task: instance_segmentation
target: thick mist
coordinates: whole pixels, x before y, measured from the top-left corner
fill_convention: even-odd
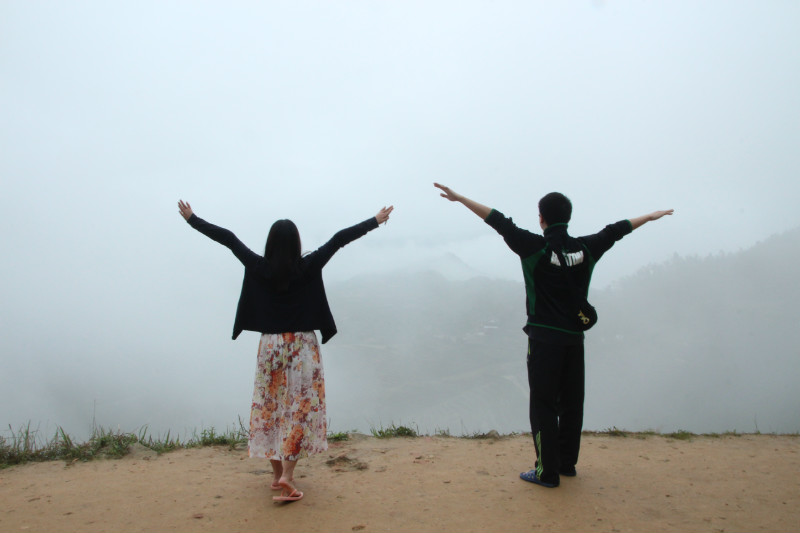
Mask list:
[[[586,334],[587,385],[585,427],[596,431],[615,427],[633,430],[712,432],[800,432],[800,398],[793,390],[800,366],[800,334],[786,316],[800,294],[794,270],[800,255],[800,228],[760,243],[747,251],[717,256],[681,258],[650,266],[591,296],[601,315],[598,325]],[[432,273],[405,276],[379,276],[336,286],[334,293],[346,319],[359,327],[347,327],[338,342],[327,351],[333,392],[341,381],[348,387],[331,398],[332,410],[343,412],[331,420],[339,427],[361,428],[400,421],[416,424],[426,433],[445,428],[457,434],[491,430],[526,431],[528,390],[525,362],[526,338],[521,328],[525,321],[523,284],[480,278],[454,282]],[[629,253],[636,244],[622,240],[608,254]],[[644,237],[646,226],[627,238]],[[369,304],[368,293],[375,300],[392,304]]]
[[[647,267],[605,289],[592,292],[591,299],[600,312],[600,323],[586,334],[587,383],[585,428],[701,432],[800,432],[800,398],[794,393],[800,332],[786,323],[786,312],[800,296],[793,265],[800,259],[800,229],[772,237],[745,251],[704,257],[680,257]],[[331,431],[368,430],[403,423],[426,433],[471,434],[495,429],[502,432],[527,431],[528,384],[525,367],[524,290],[522,283],[482,277],[449,280],[441,271],[395,271],[329,283],[328,292],[340,332],[322,348],[326,374],[329,420]],[[190,323],[176,319],[177,325],[197,331],[197,341],[179,346],[165,343],[157,353],[126,338],[105,347],[115,364],[101,365],[77,348],[75,338],[55,336],[50,346],[59,356],[39,365],[15,361],[3,385],[4,405],[26,405],[27,411],[3,413],[14,427],[29,420],[44,433],[60,425],[76,435],[87,435],[94,423],[104,427],[189,434],[204,427],[232,427],[247,420],[258,334],[245,332],[237,343],[201,332],[215,329],[218,322],[232,323],[232,317],[208,308],[206,322]],[[622,240],[608,254],[628,252],[636,244]],[[448,257],[439,264],[459,265],[456,258]]]

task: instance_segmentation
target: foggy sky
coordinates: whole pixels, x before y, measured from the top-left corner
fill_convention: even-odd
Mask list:
[[[793,2],[668,1],[660,2],[133,2],[129,3],[0,1],[0,234],[1,422],[59,421],[57,406],[90,420],[93,411],[156,410],[165,397],[196,398],[186,414],[188,428],[203,422],[204,403],[229,405],[232,421],[249,401],[257,334],[229,339],[242,272],[230,253],[190,229],[177,214],[177,198],[190,201],[200,217],[229,228],[258,252],[274,219],[290,217],[298,224],[306,251],[316,249],[337,230],[375,214],[385,204],[397,207],[389,224],[341,251],[325,270],[326,280],[344,280],[370,272],[422,268],[452,254],[473,271],[491,277],[519,280],[519,262],[492,230],[463,208],[440,199],[431,184],[436,180],[513,217],[520,226],[537,229],[536,200],[553,189],[566,193],[574,203],[572,234],[594,233],[607,223],[670,207],[677,214],[635,232],[597,268],[594,286],[601,287],[650,263],[674,256],[737,250],[800,224],[797,208],[800,131],[800,4]]]

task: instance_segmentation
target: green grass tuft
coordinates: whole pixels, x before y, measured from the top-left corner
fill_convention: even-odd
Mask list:
[[[138,443],[159,453],[171,451],[176,449],[218,445],[226,445],[231,448],[247,443],[248,432],[239,418],[239,428],[219,433],[213,428],[203,429],[199,435],[195,434],[192,438],[182,442],[179,438],[172,438],[169,432],[164,438],[148,436],[146,426],[136,434],[97,428],[86,443],[77,443],[59,426],[52,439],[44,439],[37,429],[32,429],[30,423],[16,431],[9,426],[10,438],[0,436],[0,469],[24,463],[57,460],[63,460],[68,462],[85,461],[97,458],[120,458],[128,454],[131,445]]]
[[[483,439],[498,439],[502,436],[495,430],[491,430],[487,432],[475,432],[470,435],[465,435],[464,438],[480,440]]]
[[[0,437],[0,468],[31,462],[55,460],[76,461],[76,460],[87,461],[96,457],[107,457],[118,458],[127,454],[129,446],[138,441],[136,435],[105,430],[101,428],[95,430],[89,441],[82,443],[76,443],[60,426],[51,439],[46,440],[41,437],[38,430],[32,429],[30,423],[16,431],[9,427],[11,438]]]
[[[417,437],[418,433],[415,430],[403,425],[397,426],[393,423],[387,428],[382,427],[378,429],[374,428],[369,429],[371,433],[374,437],[381,438],[404,437]]]
[[[619,437],[627,437],[629,436],[629,432],[620,429],[615,426],[614,427],[606,429],[603,433],[607,434],[608,436]]]
[[[327,440],[333,442],[338,442],[347,441],[351,438],[348,432],[339,432],[337,433],[329,433],[327,436]]]
[[[672,433],[662,435],[667,438],[671,438],[677,440],[690,440],[697,435],[694,434],[685,430],[679,430]]]

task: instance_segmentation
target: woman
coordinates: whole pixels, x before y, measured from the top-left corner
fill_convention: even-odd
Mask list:
[[[195,215],[190,205],[180,200],[178,204],[180,213],[193,228],[230,249],[245,268],[244,277],[233,330],[233,340],[244,330],[261,332],[250,422],[249,457],[269,458],[273,468],[272,490],[281,490],[281,495],[273,497],[275,502],[300,500],[304,495],[293,485],[293,473],[299,457],[327,450],[327,433],[323,368],[315,330],[320,330],[323,345],[336,333],[336,327],[328,304],[322,279],[322,269],[336,251],[387,221],[394,207],[382,208],[376,216],[338,232],[325,245],[302,257],[299,232],[293,222],[285,219],[276,221],[270,229],[263,257],[250,250],[230,231],[207,222]]]

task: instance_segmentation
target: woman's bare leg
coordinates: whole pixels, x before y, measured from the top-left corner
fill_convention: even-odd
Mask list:
[[[288,496],[297,489],[293,484],[294,475],[293,475],[297,460],[289,461],[291,460],[283,460],[282,465],[282,474],[278,481],[283,490],[283,495]]]
[[[283,473],[279,481],[279,484],[282,492],[280,496],[273,496],[273,502],[288,502],[297,501],[303,498],[303,493],[296,488],[293,483],[293,474],[297,461],[284,460],[282,463]]]
[[[282,461],[278,460],[270,459],[273,471],[273,479],[271,487],[274,490],[280,490],[280,479],[283,473]]]

